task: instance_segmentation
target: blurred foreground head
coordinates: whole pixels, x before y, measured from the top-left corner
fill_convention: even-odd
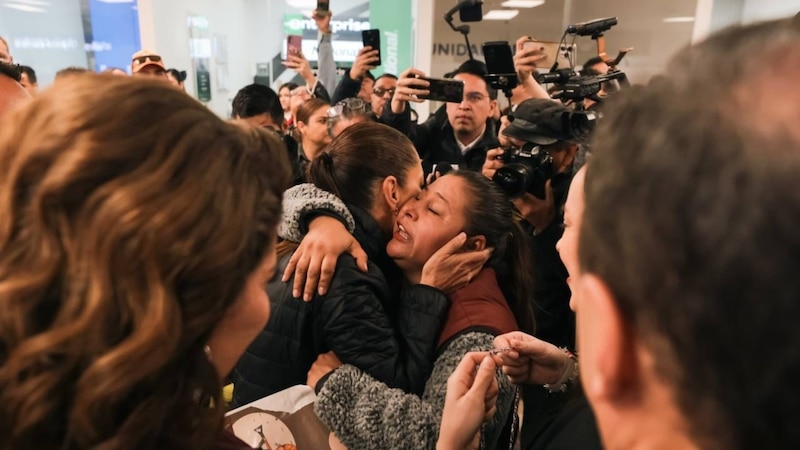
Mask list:
[[[241,300],[251,278],[271,252],[289,170],[282,144],[268,132],[226,123],[188,96],[163,82],[105,75],[87,74],[66,79],[3,119],[0,136],[0,448],[32,449],[37,448],[206,448],[219,434],[223,408],[208,407],[209,399],[221,406],[219,371],[203,350],[222,322],[241,315],[252,318],[238,325],[261,330],[266,321],[263,308],[256,320]]]
[[[800,30],[785,20],[726,30],[682,52],[669,66],[682,68],[664,81],[620,99],[608,112],[595,137],[594,156],[587,166],[585,211],[579,248],[581,269],[576,301],[582,381],[597,417],[606,448],[654,448],[755,449],[800,448],[800,411],[795,404],[800,396],[800,329],[795,322],[800,315],[800,234],[797,230],[800,213],[800,127],[796,126],[800,111]]]

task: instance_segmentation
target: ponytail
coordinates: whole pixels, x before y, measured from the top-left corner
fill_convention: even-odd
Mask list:
[[[331,193],[342,199],[341,190],[338,184],[335,170],[334,157],[329,151],[324,151],[315,158],[307,168],[307,179],[319,188]]]

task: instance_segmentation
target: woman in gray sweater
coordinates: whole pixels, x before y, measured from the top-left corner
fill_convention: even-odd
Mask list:
[[[381,449],[434,448],[437,440],[448,378],[467,352],[490,350],[495,336],[517,329],[531,330],[530,284],[526,276],[528,268],[527,238],[513,217],[511,205],[490,181],[476,173],[464,171],[442,176],[421,194],[404,205],[397,217],[394,235],[387,247],[387,252],[401,269],[407,281],[412,284],[418,281],[424,264],[437,249],[460,234],[466,251],[493,247],[493,255],[484,268],[468,285],[450,295],[451,305],[445,325],[439,337],[434,368],[421,397],[390,388],[354,366],[340,364],[331,356],[320,357],[310,373],[309,384],[318,388],[317,414],[348,449]],[[481,435],[482,448],[507,448],[513,437],[510,425],[516,390],[498,370],[497,379],[500,389],[495,417],[483,427]],[[507,292],[500,288],[500,284],[513,287]]]

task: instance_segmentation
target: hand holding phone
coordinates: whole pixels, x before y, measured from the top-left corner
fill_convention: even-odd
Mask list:
[[[380,30],[376,29],[371,29],[362,31],[362,42],[364,47],[368,46],[377,51],[377,61],[373,63],[375,67],[382,65],[380,49],[381,49]]]

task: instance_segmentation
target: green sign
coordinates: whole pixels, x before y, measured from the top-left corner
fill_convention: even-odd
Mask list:
[[[413,39],[412,32],[412,0],[370,0],[370,24],[372,28],[381,30],[381,52],[382,66],[376,69],[373,73],[377,76],[384,73],[399,74],[412,66]]]

